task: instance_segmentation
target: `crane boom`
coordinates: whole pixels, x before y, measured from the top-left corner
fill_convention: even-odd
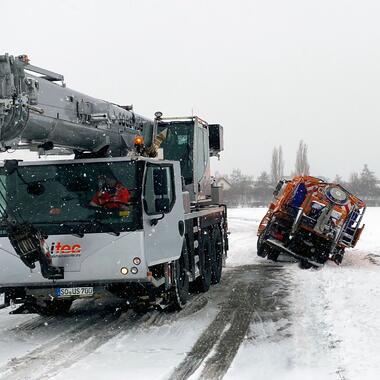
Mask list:
[[[45,151],[60,149],[76,153],[89,152],[96,155],[124,156],[133,148],[135,135],[142,134],[147,144],[152,143],[153,130],[154,122],[133,112],[132,106],[121,106],[85,95],[66,87],[63,81],[63,76],[47,70],[29,64],[29,59],[25,56],[14,57],[6,54],[0,56],[0,150],[25,148]]]

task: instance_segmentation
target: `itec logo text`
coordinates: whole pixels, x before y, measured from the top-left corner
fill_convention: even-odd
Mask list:
[[[52,243],[50,248],[50,252],[52,256],[77,256],[81,254],[81,245],[79,244],[72,244],[74,245],[66,244],[62,244],[62,243],[58,241],[59,242],[54,242]]]

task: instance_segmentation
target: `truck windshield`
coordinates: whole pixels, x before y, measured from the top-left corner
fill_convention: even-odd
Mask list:
[[[184,177],[185,184],[191,184],[193,181],[193,135],[194,129],[192,125],[188,123],[178,122],[171,122],[173,123],[158,124],[158,133],[167,128],[167,138],[162,142],[161,146],[164,152],[164,159],[176,161],[180,162],[182,176]]]
[[[143,163],[134,161],[124,161],[122,162],[70,163],[40,165],[20,166],[10,174],[5,172],[4,168],[0,168],[0,208],[9,216],[19,222],[29,222],[48,235],[57,234],[77,234],[103,232],[118,233],[122,231],[134,230],[142,228],[141,213],[141,188],[143,168]],[[4,236],[6,231],[0,231]]]

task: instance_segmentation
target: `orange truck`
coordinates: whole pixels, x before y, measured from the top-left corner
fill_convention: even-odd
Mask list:
[[[342,261],[345,249],[354,247],[359,239],[364,227],[361,223],[366,207],[365,203],[338,184],[326,182],[320,179],[309,176],[297,176],[290,180],[280,180],[275,189],[273,201],[269,204],[269,209],[259,225],[258,233],[257,254],[262,257],[266,257],[270,260],[276,261],[280,254],[289,255],[298,260],[302,268],[321,267],[329,259],[339,265]]]

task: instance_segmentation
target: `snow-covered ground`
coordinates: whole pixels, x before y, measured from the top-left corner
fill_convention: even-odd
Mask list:
[[[172,314],[153,311],[141,316],[127,311],[120,316],[109,313],[104,306],[91,303],[77,306],[76,312],[65,318],[44,318],[34,315],[8,316],[9,309],[0,311],[0,379],[52,379],[56,380],[111,379],[199,379],[208,378],[243,379],[378,379],[380,371],[380,247],[379,227],[380,208],[368,208],[365,218],[367,226],[357,247],[347,253],[342,265],[328,264],[321,270],[300,270],[296,264],[288,263],[273,264],[256,256],[256,233],[259,222],[267,209],[233,209],[229,211],[230,251],[222,282],[203,295],[197,295],[185,310]]]
[[[380,367],[380,284],[380,208],[368,208],[365,217],[366,227],[356,248],[347,252],[341,267],[329,262],[322,270],[299,270],[297,265],[286,264],[287,276],[291,278],[291,292],[287,301],[290,306],[291,313],[289,317],[275,322],[271,321],[261,324],[252,324],[248,338],[242,345],[225,379],[368,379],[379,379]],[[244,220],[251,220],[255,225],[263,214],[261,209],[251,210],[244,209],[230,211],[231,218],[236,218],[239,224]],[[234,266],[238,264],[240,255],[255,261],[240,242],[248,237],[241,236],[238,246],[241,250],[230,259]],[[238,231],[237,235],[244,235],[244,231]],[[231,221],[231,226],[236,227],[235,223]]]

